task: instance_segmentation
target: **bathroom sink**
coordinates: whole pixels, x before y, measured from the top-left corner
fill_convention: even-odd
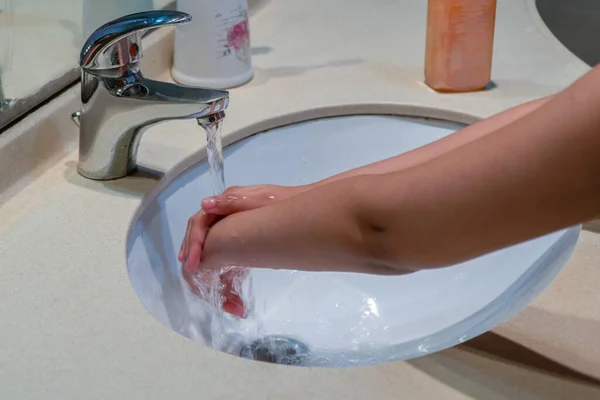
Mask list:
[[[600,60],[600,49],[595,43],[595,39],[600,36],[600,2],[597,0],[536,0],[536,5],[541,18],[552,33],[564,46],[576,56],[590,66],[595,66]]]
[[[376,364],[414,358],[450,347],[483,333],[515,314],[545,289],[569,258],[579,235],[580,227],[572,227],[453,266],[401,276],[378,276],[344,273],[324,273],[252,269],[243,286],[252,310],[247,320],[215,311],[191,293],[181,277],[179,264],[176,257],[189,217],[198,210],[200,199],[212,193],[206,162],[203,158],[177,175],[165,178],[142,202],[130,226],[126,252],[129,274],[133,287],[146,309],[167,327],[199,343],[236,356],[291,365],[334,367]],[[298,185],[315,181],[340,172],[402,153],[444,137],[462,127],[455,123],[395,116],[356,115],[307,121],[263,132],[240,141],[224,150],[226,178],[229,185],[247,185],[263,183]]]

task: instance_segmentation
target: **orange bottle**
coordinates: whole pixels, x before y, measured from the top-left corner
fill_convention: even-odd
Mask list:
[[[438,92],[466,92],[482,90],[488,85],[491,79],[492,57],[496,10],[496,0],[428,0],[425,69],[425,83]]]

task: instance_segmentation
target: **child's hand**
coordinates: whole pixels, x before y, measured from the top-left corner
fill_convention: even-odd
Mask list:
[[[201,257],[201,251],[207,234],[210,227],[219,220],[223,218],[221,215],[209,214],[202,209],[192,216],[188,221],[187,229],[178,254],[178,260],[188,266],[194,269],[198,267]]]
[[[209,214],[201,210],[190,219],[185,237],[179,255],[179,259],[182,264],[182,275],[193,292],[208,302],[213,290],[220,290],[223,297],[223,310],[241,318],[245,317],[245,308],[238,292],[236,282],[245,278],[248,271],[244,268],[238,268],[222,271],[211,269],[200,269],[201,250],[209,228],[223,217]]]
[[[224,298],[223,310],[239,317],[244,317],[244,305],[235,288],[235,282],[243,279],[247,273],[246,269],[239,267],[227,271],[216,277],[221,272],[216,270],[200,270],[200,264],[204,243],[209,230],[212,226],[227,215],[259,208],[290,197],[307,189],[303,187],[288,187],[272,185],[258,185],[243,187],[230,187],[221,195],[205,199],[202,203],[203,208],[189,219],[186,233],[179,252],[178,258],[183,264],[182,274],[193,292],[207,300],[213,288],[213,284],[218,283],[223,289],[222,294]],[[200,291],[200,285],[204,289]]]
[[[178,257],[179,261],[188,265],[192,268],[197,268],[200,262],[202,249],[209,228],[224,217],[231,214],[263,207],[288,198],[307,190],[305,187],[291,187],[272,185],[256,185],[243,187],[235,186],[229,188],[219,196],[210,197],[202,200],[202,209],[189,219],[187,229]]]
[[[218,294],[221,298],[223,311],[241,318],[246,318],[246,309],[238,291],[241,286],[240,282],[244,280],[248,272],[247,268],[237,267],[221,271],[213,269],[204,269],[200,268],[188,269],[184,264],[182,272],[183,276],[193,293],[208,302],[212,303],[211,299],[214,290],[219,290]]]

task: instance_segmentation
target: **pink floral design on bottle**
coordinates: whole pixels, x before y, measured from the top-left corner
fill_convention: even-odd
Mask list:
[[[249,42],[249,33],[248,22],[249,21],[245,20],[236,24],[229,29],[227,33],[227,37],[228,45],[234,48],[236,52],[240,52],[243,48],[247,46]]]
[[[217,18],[222,19],[223,23],[223,32],[221,41],[223,48],[223,50],[220,57],[226,57],[232,54],[241,61],[248,64],[250,63],[250,37],[248,17],[246,11],[238,9],[232,13],[234,14],[224,18],[222,14],[218,14]]]

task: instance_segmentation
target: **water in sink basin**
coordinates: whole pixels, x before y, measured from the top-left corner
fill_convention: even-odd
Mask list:
[[[228,353],[247,356],[255,341],[272,337],[282,351],[303,351],[300,365],[323,366],[344,366],[374,364],[413,358],[449,347],[489,330],[522,308],[543,290],[560,270],[570,255],[579,234],[579,227],[564,230],[451,267],[395,277],[344,273],[315,273],[253,269],[244,284],[244,296],[251,299],[251,316],[245,320],[218,314],[216,318],[206,304],[191,295],[181,277],[176,255],[189,217],[197,211],[201,197],[210,195],[212,191],[207,165],[203,162],[192,166],[176,178],[164,181],[144,199],[132,223],[128,237],[127,260],[132,284],[145,307],[166,326],[200,343]],[[459,125],[388,116],[352,116],[311,121],[278,129],[249,138],[224,149],[228,185],[247,185],[265,183],[294,185],[312,182],[340,172],[402,153],[436,140],[455,131]]]

